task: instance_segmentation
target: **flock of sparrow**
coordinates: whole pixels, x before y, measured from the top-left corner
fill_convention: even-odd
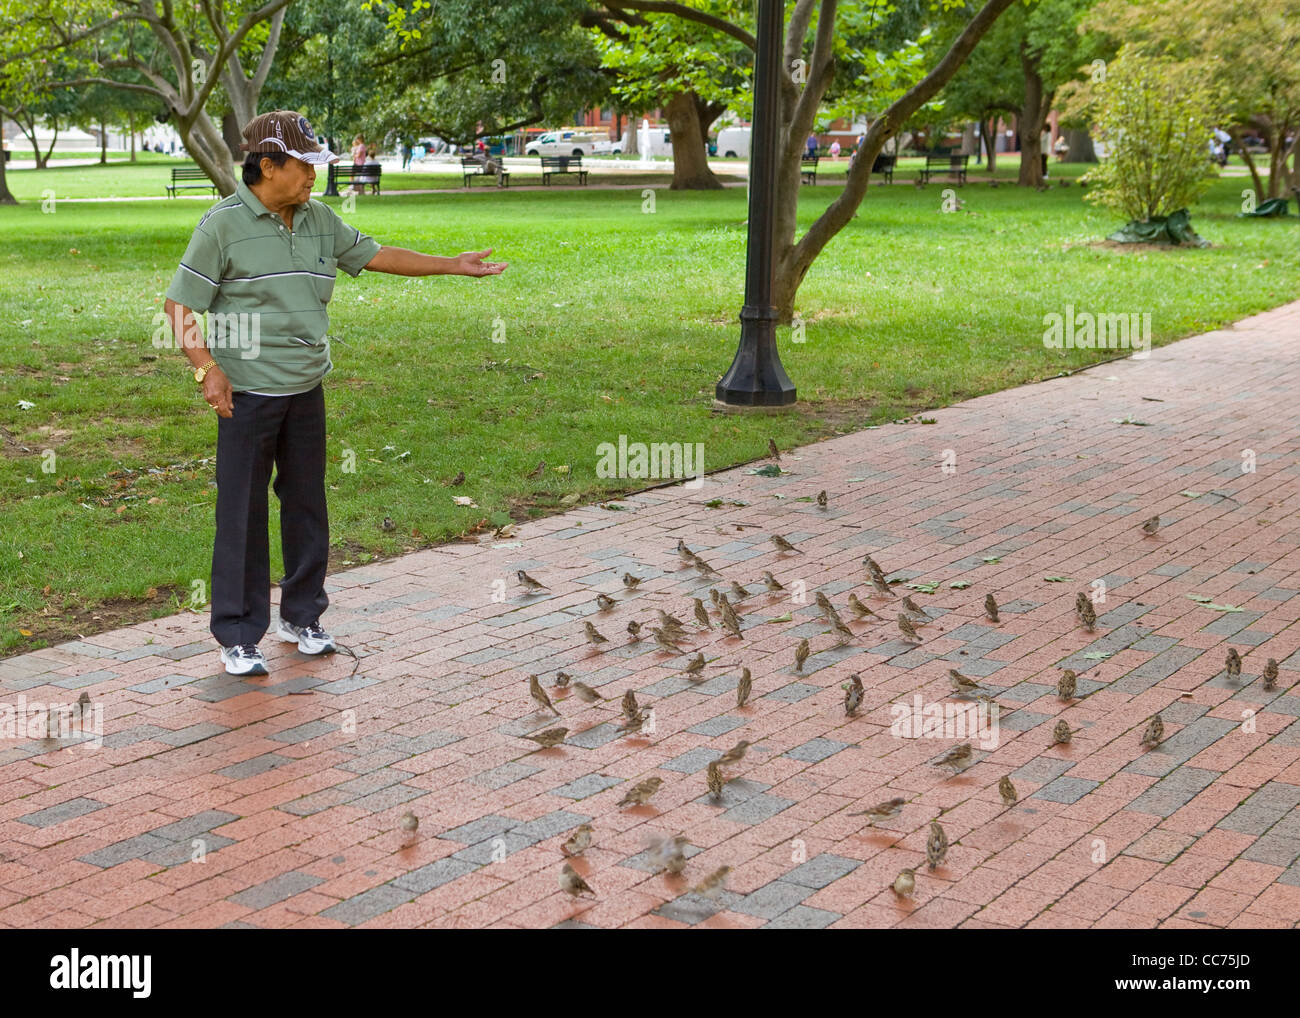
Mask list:
[[[709,590],[712,612],[700,597],[692,597],[692,615],[699,632],[713,630],[715,623],[733,639],[745,639],[735,606],[756,594],[733,579],[727,591]],[[918,629],[934,621],[908,596],[899,597],[875,560],[868,554],[862,561],[873,596],[899,603],[894,623],[904,641],[921,643]],[[661,652],[681,655],[681,643],[692,637],[683,620],[657,608],[657,627],[632,619],[625,628],[631,642],[638,642],[648,632]],[[647,855],[657,871],[679,876],[685,869],[688,837],[651,838]],[[726,783],[735,779],[722,771],[741,762],[751,744],[743,739],[706,767],[707,788],[713,801],[721,800]],[[814,600],[839,647],[857,637],[825,594],[817,590]],[[640,733],[650,717],[630,688],[621,699],[622,735]],[[940,822],[932,820],[927,841],[925,863],[931,871],[943,864],[950,843]],[[568,690],[586,705],[607,701],[597,690],[561,670],[555,673],[552,686]],[[948,670],[953,694],[993,704],[997,702],[981,685],[955,669]],[[676,549],[683,568],[694,568],[706,581],[723,579],[708,562],[679,539]],[[647,804],[664,781],[652,776],[631,787],[617,805],[621,808]],[[716,900],[733,868],[724,864],[691,887],[689,891]],[[559,888],[571,896],[596,893],[566,858],[559,875]],[[975,759],[971,742],[963,742],[936,760],[935,766],[953,768],[954,774],[966,769]],[[843,687],[845,716],[855,717],[866,692],[859,674],[853,673]],[[591,845],[593,826],[586,822],[575,829],[561,847],[565,857],[579,856]],[[850,816],[866,816],[868,826],[900,813],[907,800],[892,798]],[[554,727],[522,737],[536,743],[539,751],[563,745],[569,729]],[[539,709],[561,716],[536,674],[527,676],[529,695]],[[1080,590],[1074,607],[1080,624],[1091,633],[1097,620],[1092,598]],[[1164,722],[1158,713],[1149,720],[1140,740],[1143,747],[1154,748],[1164,740]],[[1077,672],[1064,668],[1056,686],[1060,701],[1076,700]],[[900,871],[891,888],[900,898],[913,894],[918,866]],[[851,591],[846,602],[858,621],[886,621]],[[742,667],[736,693],[736,708],[744,708],[753,690],[750,669]],[[683,673],[692,681],[700,682],[707,663],[702,651],[689,657]],[[1005,774],[998,782],[999,797],[1008,810],[1018,802],[1018,792]],[[1051,745],[1068,744],[1076,732],[1063,717],[1054,724]],[[531,595],[550,590],[545,584],[521,569],[516,572],[520,586]],[[770,597],[785,596],[787,588],[769,571],[762,571],[762,583]],[[794,649],[794,671],[800,674],[811,653],[808,639],[802,638]],[[1235,649],[1229,649],[1225,670],[1229,680],[1240,681],[1242,659]],[[611,641],[590,621],[583,622],[587,642],[600,649]],[[1261,674],[1267,690],[1275,689],[1279,664],[1270,657]],[[786,538],[776,533],[768,539],[780,554],[803,554]],[[999,605],[991,592],[984,598],[984,614],[992,623],[999,623]],[[604,593],[596,594],[597,615],[612,612],[618,602]],[[409,811],[401,820],[402,829],[412,836],[418,828],[418,819]],[[626,591],[634,591],[643,579],[625,571],[621,580]],[[1144,535],[1155,535],[1161,522],[1157,515],[1142,522]],[[827,507],[827,492],[821,491],[815,500],[821,508]]]

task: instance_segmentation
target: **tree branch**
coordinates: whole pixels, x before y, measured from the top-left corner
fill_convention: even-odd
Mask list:
[[[757,46],[757,39],[748,32],[723,18],[687,6],[681,3],[664,0],[606,0],[605,6],[610,12],[635,11],[669,14],[709,27],[735,38],[751,50],[755,50]],[[596,16],[607,16],[602,12],[597,12]]]

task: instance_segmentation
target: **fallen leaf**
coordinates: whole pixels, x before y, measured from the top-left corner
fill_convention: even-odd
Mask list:
[[[466,496],[453,496],[453,501],[457,506],[472,507],[477,508],[478,506],[472,497]]]

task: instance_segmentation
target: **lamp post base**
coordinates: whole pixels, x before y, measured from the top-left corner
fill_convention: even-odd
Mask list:
[[[741,312],[741,340],[731,367],[716,386],[715,394],[717,401],[730,407],[786,407],[796,402],[796,388],[786,373],[780,360],[775,341],[776,313],[774,308],[753,307],[746,305]]]

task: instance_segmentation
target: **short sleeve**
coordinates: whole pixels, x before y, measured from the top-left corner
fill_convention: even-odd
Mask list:
[[[333,221],[334,243],[333,255],[337,261],[338,267],[355,278],[374,257],[382,246],[370,236],[362,234],[354,227],[349,225],[330,207],[322,203],[321,206]]]
[[[197,312],[206,312],[210,307],[219,289],[222,272],[222,256],[218,240],[201,224],[195,231],[166,293],[166,297]]]

